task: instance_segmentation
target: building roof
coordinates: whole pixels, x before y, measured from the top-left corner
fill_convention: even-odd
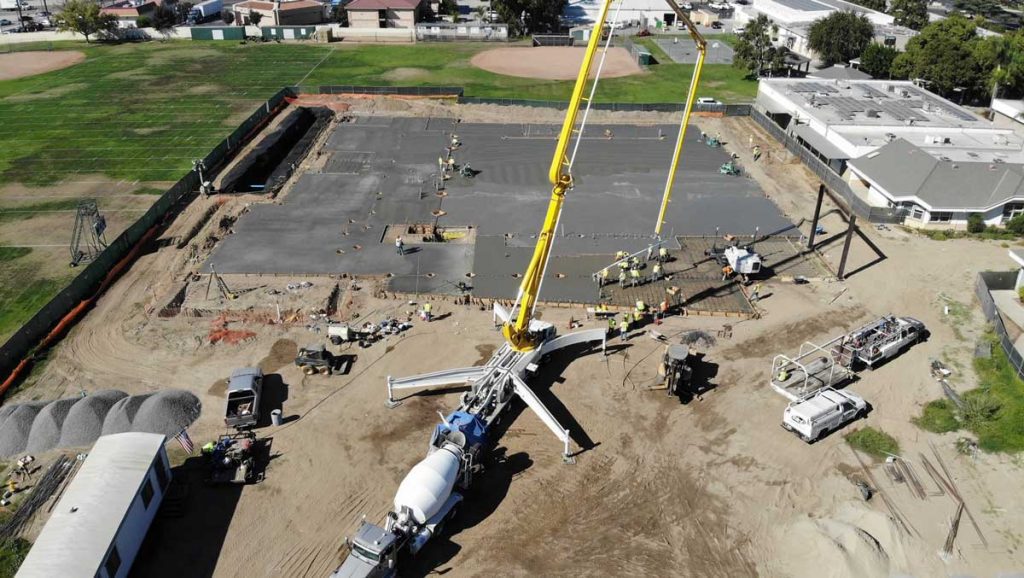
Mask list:
[[[141,3],[134,5],[128,2],[103,8],[101,8],[101,13],[110,14],[117,16],[137,17],[146,12],[152,11],[159,2],[151,1]]]
[[[847,158],[846,154],[840,149],[829,141],[826,137],[816,132],[809,125],[798,125],[793,130],[794,133],[817,150],[821,154],[830,159],[842,159]]]
[[[346,10],[379,10],[383,9],[412,10],[419,6],[422,0],[353,0],[345,6]]]
[[[868,80],[872,78],[868,73],[850,67],[839,64],[831,67],[823,68],[819,70],[815,70],[808,74],[808,78],[827,79],[854,80]]]
[[[958,210],[983,211],[1000,205],[1012,199],[1024,199],[1024,166],[1017,164],[981,162],[961,162],[937,158],[906,140],[897,139],[878,150],[848,163],[853,170],[883,191],[894,201],[915,201],[931,210]]]
[[[313,8],[323,8],[325,5],[314,0],[292,0],[288,1],[280,2],[279,11],[284,11]],[[238,3],[232,6],[249,8],[250,10],[273,11],[276,7],[274,2],[270,2],[259,0],[247,0]]]
[[[108,550],[148,473],[151,465],[165,443],[165,435],[131,432],[104,436],[98,439],[77,474],[67,487],[18,572],[19,578],[37,578],[94,576],[103,564]]]
[[[994,111],[1004,115],[1018,122],[1024,123],[1024,100],[994,99],[992,102],[992,108]]]

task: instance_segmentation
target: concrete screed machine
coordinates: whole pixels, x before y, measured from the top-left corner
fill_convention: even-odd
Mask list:
[[[607,332],[602,328],[558,336],[554,325],[534,318],[534,311],[544,277],[566,193],[574,186],[571,170],[603,63],[603,55],[588,97],[584,95],[592,64],[599,48],[611,0],[604,0],[581,65],[548,175],[553,188],[544,224],[511,312],[495,303],[494,319],[500,321],[506,342],[484,366],[447,370],[400,379],[387,378],[388,407],[399,405],[394,396],[395,391],[419,390],[456,384],[468,384],[458,409],[442,419],[431,435],[427,456],[413,467],[398,487],[393,508],[381,526],[364,520],[348,543],[351,552],[331,578],[353,578],[396,575],[400,558],[405,554],[415,555],[454,515],[463,499],[460,491],[469,487],[475,475],[482,470],[481,455],[490,441],[487,435],[516,395],[525,402],[563,444],[563,460],[572,463],[569,431],[561,426],[526,383],[545,357],[558,350],[580,344],[600,342],[603,350]],[[699,59],[691,82],[655,233],[660,233],[698,82],[707,45],[691,23],[688,27],[699,49]],[[686,17],[674,0],[666,0],[682,19]],[[579,129],[575,126],[582,103],[587,103]]]

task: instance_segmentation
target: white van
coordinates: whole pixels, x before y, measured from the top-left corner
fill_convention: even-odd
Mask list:
[[[838,429],[847,423],[864,416],[867,411],[867,403],[860,396],[848,391],[840,391],[830,388],[824,388],[805,398],[791,403],[785,408],[782,424],[784,428],[797,434],[805,442],[812,443],[830,432]]]

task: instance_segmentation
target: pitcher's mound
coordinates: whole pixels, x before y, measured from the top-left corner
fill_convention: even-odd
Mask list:
[[[557,80],[571,80],[576,78],[585,52],[584,47],[505,47],[482,52],[471,58],[471,63],[479,68],[499,74],[521,77]],[[611,48],[608,52],[601,74],[602,78],[621,77],[640,73],[642,70],[628,51],[623,48]],[[600,52],[596,55],[591,71],[591,77],[595,75],[601,56]]]
[[[6,80],[39,74],[68,67],[83,61],[85,57],[84,53],[77,51],[28,51],[26,52],[13,52],[0,55],[0,80]]]

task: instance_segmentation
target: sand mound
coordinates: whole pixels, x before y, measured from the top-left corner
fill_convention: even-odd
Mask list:
[[[139,409],[144,402],[150,398],[153,394],[143,394],[124,398],[118,401],[112,406],[105,419],[102,430],[102,435],[108,435],[132,431],[132,422]]]
[[[0,54],[0,80],[5,80],[30,76],[64,68],[77,64],[85,60],[85,54],[78,51],[30,51],[26,52],[13,52],[5,54]]]
[[[187,427],[199,417],[201,410],[201,402],[196,396],[189,392],[181,390],[163,390],[152,395],[140,407],[132,422],[132,431],[164,434],[170,436],[177,434],[181,429]]]
[[[68,398],[54,401],[42,408],[34,420],[28,439],[26,450],[29,453],[40,453],[56,447],[60,441],[63,423],[74,404],[81,400],[81,398]]]
[[[557,80],[575,80],[585,52],[583,47],[504,47],[485,51],[477,54],[471,60],[471,64],[479,68],[499,74],[521,77]],[[612,48],[608,52],[602,71],[602,78],[622,77],[641,73],[642,69],[628,51],[623,48]],[[596,62],[592,69],[592,77],[596,72]]]
[[[13,406],[0,428],[0,457],[5,458],[21,453],[25,450],[33,423],[40,410],[47,405],[47,402],[34,402]]]
[[[87,396],[75,403],[63,423],[59,447],[90,446],[102,433],[102,429],[105,418],[112,405],[119,399],[128,395],[123,392],[112,390],[107,390]]]
[[[890,562],[891,553],[886,548],[893,547],[899,556],[902,548],[892,541],[893,537],[889,521],[869,519],[874,512],[864,512],[855,523],[830,518],[798,520],[780,533],[783,547],[778,550],[788,553],[779,561],[786,570],[785,574],[796,576],[810,575],[834,578],[888,577],[894,569]]]

